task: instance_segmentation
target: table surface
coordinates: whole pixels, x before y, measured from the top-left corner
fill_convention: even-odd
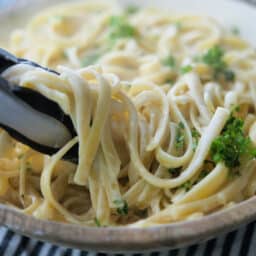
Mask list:
[[[211,256],[256,256],[256,222],[254,222],[242,227],[238,230],[225,234],[201,244],[192,245],[188,247],[175,250],[166,251],[161,253],[157,252],[145,253],[143,255],[150,256]],[[0,227],[0,256],[35,256],[106,256],[106,254],[91,252],[79,251],[81,250],[61,247],[48,243],[46,243],[33,239],[19,235],[4,227]],[[1,9],[11,4],[16,0],[0,0],[0,9]],[[256,0],[243,0],[251,3],[256,4]],[[132,255],[136,256],[143,256],[137,253]],[[132,254],[126,254],[131,256]]]

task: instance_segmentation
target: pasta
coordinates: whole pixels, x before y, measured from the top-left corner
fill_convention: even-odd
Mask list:
[[[256,120],[256,51],[235,33],[224,28],[210,17],[182,15],[175,15],[168,11],[147,8],[141,9],[133,7],[123,8],[112,2],[97,3],[85,1],[80,3],[64,4],[44,11],[32,19],[26,28],[13,31],[8,49],[19,57],[30,59],[58,71],[60,76],[25,64],[14,65],[4,72],[3,77],[14,84],[34,89],[59,104],[65,113],[71,117],[77,136],[52,157],[37,152],[13,139],[2,129],[0,136],[0,197],[2,202],[37,218],[91,226],[112,226],[145,227],[197,218],[228,207],[253,196],[256,191],[255,154],[256,140],[255,130]],[[78,165],[62,160],[65,153],[79,142],[79,160]]]

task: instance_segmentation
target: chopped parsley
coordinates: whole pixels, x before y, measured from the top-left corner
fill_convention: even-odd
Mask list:
[[[124,216],[128,214],[128,210],[129,211],[127,202],[125,200],[119,199],[121,200],[115,200],[114,203],[117,207],[117,213],[122,216]]]
[[[218,46],[214,46],[208,50],[208,52],[203,55],[202,60],[205,64],[209,65],[213,70],[215,80],[221,77],[224,77],[226,81],[231,81],[231,82],[235,80],[235,74],[232,70],[228,69],[227,64],[223,59],[224,55],[224,53],[223,49]]]
[[[223,73],[224,76],[226,81],[234,81],[235,79],[235,73],[231,70],[225,70]]]
[[[200,138],[200,134],[194,127],[192,130],[193,147],[193,151],[195,151],[198,145],[198,143]]]
[[[202,170],[198,177],[197,182],[198,183],[207,176],[210,172],[211,171],[205,169],[203,170]]]
[[[211,171],[204,169],[206,170],[202,170],[198,177],[196,181],[193,182],[189,180],[189,181],[186,182],[179,187],[180,189],[184,189],[187,193],[190,189],[191,190],[192,187],[197,184],[205,178],[210,172]]]
[[[186,66],[181,67],[181,74],[184,74],[192,71],[193,69],[194,68],[190,65],[186,65]]]
[[[182,167],[177,167],[179,168],[169,168],[168,171],[171,176],[175,178],[179,176],[182,170]]]
[[[232,179],[236,177],[240,177],[241,175],[240,171],[236,168],[234,170],[233,168],[231,172],[230,170],[228,176],[231,180]]]
[[[200,172],[200,173],[195,181],[193,182],[190,180],[186,182],[179,187],[180,189],[184,189],[187,193],[190,189],[191,190],[192,187],[197,184],[205,178],[210,172],[210,170],[204,169]]]
[[[198,63],[199,62],[202,60],[201,56],[197,55],[193,56],[192,59],[193,61]]]
[[[64,16],[60,15],[55,15],[49,18],[50,23],[51,22],[55,22],[59,23],[63,21],[65,18]]]
[[[205,161],[204,159],[204,164],[209,165],[213,167],[217,166],[216,165],[215,162],[214,162],[211,160],[206,159]]]
[[[31,163],[28,161],[26,161],[25,164],[25,170],[28,172],[34,172],[34,168],[33,170]]]
[[[62,53],[62,57],[65,59],[68,59],[69,57],[66,49],[64,49]]]
[[[245,135],[243,131],[244,121],[239,118],[235,117],[232,113],[220,135],[213,142],[211,146],[210,152],[212,160],[216,163],[223,162],[229,168],[235,168],[240,166],[242,157],[256,157],[256,150],[253,146],[251,140]]]
[[[134,212],[135,215],[141,218],[146,218],[148,215],[148,210],[146,209],[135,209]]]
[[[182,23],[179,21],[178,20],[175,24],[175,25],[177,29],[177,30],[181,30],[182,28]]]
[[[172,68],[174,68],[176,66],[176,62],[175,58],[171,55],[168,56],[162,60],[162,64],[165,66]]]
[[[191,189],[193,185],[192,180],[191,182],[190,180],[186,182],[180,186],[180,188],[185,190],[187,192]]]
[[[87,67],[87,66],[95,64],[100,58],[102,54],[98,52],[94,52],[96,53],[92,53],[84,57],[81,61],[82,68],[83,67]]]
[[[131,15],[137,13],[139,11],[139,7],[135,5],[128,5],[125,10],[125,13],[129,15]]]
[[[110,19],[109,23],[110,29],[109,37],[111,41],[115,41],[121,38],[125,38],[134,37],[136,34],[136,30],[127,20],[124,16],[112,16]]]
[[[165,82],[165,83],[170,85],[172,87],[174,85],[175,81],[174,79],[167,79]]]
[[[95,218],[94,220],[95,224],[97,227],[101,227],[101,224],[98,218]]]
[[[177,134],[176,133],[175,143],[176,149],[179,150],[184,149],[185,143],[184,127],[184,125],[181,121],[178,125]]]
[[[240,31],[238,27],[236,26],[232,26],[231,29],[231,33],[234,35],[239,35],[240,33]]]
[[[232,107],[231,110],[231,116],[235,115],[234,114],[239,112],[240,110],[240,106],[238,105],[236,105]]]
[[[20,160],[24,157],[24,154],[20,154],[16,157]]]

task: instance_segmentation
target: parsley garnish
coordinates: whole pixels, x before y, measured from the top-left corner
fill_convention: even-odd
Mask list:
[[[64,51],[63,49],[62,56],[64,59],[68,59],[68,54],[66,48]]]
[[[118,214],[123,216],[128,214],[128,205],[126,201],[121,199],[119,200],[115,200],[114,203],[117,207],[117,212]]]
[[[234,81],[235,79],[235,75],[233,71],[228,69],[226,62],[223,60],[224,54],[224,53],[223,49],[218,46],[213,46],[215,47],[210,48],[207,53],[203,55],[202,59],[204,63],[210,66],[213,70],[214,74],[214,78],[217,79],[221,77],[221,76],[225,78],[226,81]]]
[[[168,79],[164,82],[170,85],[172,87],[174,85],[175,81],[174,79]]]
[[[96,52],[94,53],[92,53],[84,57],[84,58],[81,62],[82,67],[84,67],[95,64],[100,58],[102,54],[98,52],[98,53]]]
[[[175,140],[175,145],[177,150],[184,149],[185,142],[184,129],[184,125],[181,121],[178,125],[177,134]]]
[[[230,170],[228,176],[231,180],[232,179],[236,177],[240,177],[241,175],[240,171],[236,168],[234,170],[233,168],[231,172]]]
[[[193,151],[195,151],[198,145],[198,143],[200,138],[200,134],[194,127],[192,130],[193,145]]]
[[[178,20],[175,24],[175,25],[177,29],[177,30],[181,30],[182,26],[182,23],[179,21]]]
[[[231,116],[235,115],[234,114],[239,112],[240,110],[240,106],[238,105],[236,105],[232,107],[231,112]]]
[[[146,209],[135,209],[134,211],[135,215],[136,215],[141,218],[146,218],[148,215],[148,210]]]
[[[181,67],[181,73],[184,74],[192,71],[193,69],[194,68],[190,65],[186,65],[186,66]]]
[[[196,181],[193,182],[191,181],[190,180],[181,185],[179,188],[184,189],[187,193],[190,189],[191,190],[192,187],[197,184],[203,179],[210,173],[210,171],[205,169],[206,170],[202,170],[198,177]]]
[[[110,40],[115,41],[119,39],[120,38],[125,38],[134,37],[136,34],[136,30],[133,26],[128,23],[127,19],[123,16],[112,16],[110,19],[109,23],[110,27],[110,31],[109,36]]]
[[[137,13],[139,11],[139,7],[135,5],[130,5],[126,7],[125,12],[126,14],[131,15]]]
[[[174,177],[174,178],[179,176],[181,172],[182,168],[183,167],[180,167],[176,168],[169,168],[168,171],[171,176]]]
[[[101,224],[98,218],[95,218],[94,220],[95,224],[97,227],[101,227]]]
[[[197,182],[198,183],[207,176],[210,172],[209,170],[202,170],[198,177]]]
[[[244,134],[243,130],[244,122],[239,118],[234,117],[232,113],[225,126],[220,136],[217,137],[212,143],[210,151],[212,160],[216,163],[223,162],[229,168],[234,168],[240,166],[241,162],[241,157],[247,156],[252,157],[256,157],[256,151],[252,144],[251,140]]]
[[[171,55],[168,56],[162,60],[162,64],[165,66],[172,68],[174,68],[176,66],[176,62],[175,58]]]
[[[185,190],[187,192],[192,188],[193,184],[190,180],[186,182],[180,186],[180,188]]]
[[[58,22],[58,23],[63,21],[65,18],[64,16],[58,15],[53,15],[55,16],[51,16],[49,19],[50,22]]]
[[[234,81],[235,79],[235,73],[231,70],[225,70],[223,73],[226,81]]]
[[[231,29],[231,33],[234,35],[239,35],[240,33],[240,31],[238,27],[236,26],[232,26]]]
[[[20,160],[24,157],[24,154],[20,154],[16,157]]]
[[[211,165],[209,166],[215,167],[216,166],[215,162],[214,162],[211,160],[206,159],[205,161],[204,159],[204,164]]]

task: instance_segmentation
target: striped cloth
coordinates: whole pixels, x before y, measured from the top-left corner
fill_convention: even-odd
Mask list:
[[[238,230],[208,241],[199,245],[192,245],[188,247],[180,249],[161,252],[155,252],[140,254],[126,254],[130,256],[256,256],[256,222],[254,222],[242,227]],[[48,243],[46,243],[16,234],[5,227],[0,227],[0,256],[107,256],[107,254],[81,251],[80,250],[61,247]],[[0,0],[0,9],[14,2],[16,0]],[[255,4],[256,4],[256,0],[243,0]],[[127,256],[125,255],[117,254],[114,256]]]
[[[256,222],[247,225],[238,230],[208,241],[199,245],[192,245],[186,248],[161,252],[155,252],[140,254],[139,253],[133,254],[127,254],[127,256],[230,256],[256,256]],[[49,243],[46,243],[15,234],[14,232],[2,227],[0,230],[0,256],[107,256],[107,254],[92,252],[87,252],[74,249],[65,248],[56,246]],[[116,254],[116,256],[123,256],[120,254]]]

